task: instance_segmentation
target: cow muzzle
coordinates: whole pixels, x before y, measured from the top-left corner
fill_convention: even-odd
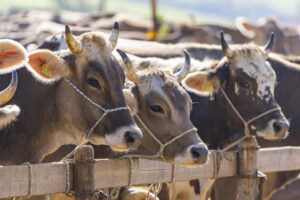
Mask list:
[[[137,126],[133,125],[131,126],[127,126],[118,128],[117,130],[112,133],[106,134],[105,138],[106,142],[106,144],[110,146],[110,148],[114,151],[121,152],[125,152],[131,150],[136,149],[141,142],[141,141],[143,137],[141,131]]]
[[[181,164],[188,168],[192,168],[197,167],[203,164],[205,164],[208,159],[208,155],[209,153],[208,149],[206,145],[202,143],[198,143],[190,146],[182,153],[176,156],[174,160],[175,163]]]
[[[273,119],[269,121],[265,129],[261,130],[262,131],[257,131],[257,135],[263,138],[268,140],[272,140],[285,139],[288,135],[288,130],[290,126],[289,122],[285,119]]]

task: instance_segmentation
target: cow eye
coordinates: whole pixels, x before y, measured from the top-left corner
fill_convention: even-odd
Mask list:
[[[88,79],[88,84],[93,87],[98,89],[102,89],[101,88],[100,84],[97,79],[91,78]]]
[[[163,115],[164,111],[159,105],[152,105],[154,106],[150,106],[150,109],[154,112],[158,113],[162,113]]]
[[[245,89],[249,89],[250,87],[249,83],[246,81],[242,80],[241,79],[238,83],[240,87],[244,88]]]

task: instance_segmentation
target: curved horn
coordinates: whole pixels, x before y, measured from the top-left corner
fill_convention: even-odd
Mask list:
[[[190,58],[190,54],[185,50],[184,51],[185,61],[184,65],[181,69],[180,71],[175,74],[178,81],[179,82],[181,82],[188,74],[190,70],[191,66]]]
[[[0,105],[2,105],[8,102],[14,95],[16,91],[18,83],[18,76],[16,71],[14,71],[13,70],[12,75],[11,81],[8,87],[2,91],[0,93]]]
[[[134,82],[134,83],[138,81],[139,77],[138,74],[135,73],[132,63],[126,53],[119,49],[117,49],[117,51],[120,55],[125,65],[125,68],[127,76],[130,81]]]
[[[70,29],[68,25],[65,26],[65,31],[66,41],[68,45],[69,48],[73,54],[79,54],[81,52],[82,48],[81,42],[76,39],[72,34]]]
[[[118,39],[119,35],[119,26],[118,22],[115,22],[114,25],[114,27],[113,27],[111,35],[110,34],[109,39],[111,46],[112,50],[114,50],[117,44]]]
[[[274,34],[272,31],[271,33],[267,43],[264,48],[264,51],[267,53],[269,53],[271,50],[274,40]]]
[[[223,52],[225,56],[229,59],[233,57],[233,52],[228,45],[224,38],[224,34],[222,30],[220,33],[221,39],[221,43]]]

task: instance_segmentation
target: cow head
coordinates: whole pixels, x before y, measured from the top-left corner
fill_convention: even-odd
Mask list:
[[[189,54],[185,51],[185,63],[181,70],[176,74],[159,69],[159,63],[154,60],[150,60],[142,59],[132,64],[130,60],[124,52],[118,50],[125,64],[126,73],[129,80],[135,84],[131,84],[130,92],[127,90],[126,100],[134,113],[138,115],[155,136],[164,144],[188,130],[194,127],[190,119],[190,114],[192,107],[192,103],[188,93],[178,83],[188,74],[190,67],[190,59]],[[207,147],[201,140],[195,130],[189,133],[176,140],[165,148],[164,152],[164,156],[168,162],[183,164],[188,167],[197,166],[206,162],[208,153]],[[142,124],[136,120],[143,132],[144,139],[138,149],[138,154],[153,155],[159,151],[160,146],[153,138]],[[135,65],[138,69],[133,69]]]
[[[277,38],[274,42],[273,49],[274,51],[280,53],[285,54],[289,53],[289,49],[284,32],[284,31],[279,25],[276,19],[272,17],[265,18],[261,18],[257,23],[253,23],[248,20],[247,19],[242,17],[238,17],[236,20],[236,26],[239,31],[246,37],[253,40],[256,44],[262,45],[267,41],[270,32],[274,32]]]
[[[0,106],[8,102],[14,95],[17,88],[18,83],[18,79],[17,72],[13,71],[25,65],[27,58],[25,50],[23,46],[16,42],[11,40],[0,40],[0,74],[8,73],[12,71],[12,77],[11,82],[7,88],[0,92]],[[6,126],[16,119],[20,112],[20,108],[16,105],[8,105],[4,107],[0,107],[0,130],[5,126]]]
[[[262,48],[253,44],[240,45],[229,47],[223,37],[223,33],[221,33],[222,46],[225,57],[212,69],[205,71],[196,72],[191,74],[184,80],[184,84],[187,89],[197,94],[204,92],[216,93],[217,94],[216,98],[222,99],[221,105],[228,108],[227,112],[232,114],[232,116],[237,117],[237,115],[221,93],[220,88],[226,93],[232,103],[245,120],[245,122],[273,108],[279,107],[274,97],[274,90],[276,82],[276,74],[266,59],[272,45],[273,39],[273,33],[271,36],[266,46]],[[255,134],[266,139],[282,139],[287,137],[287,131],[289,127],[289,123],[284,116],[281,111],[276,111],[261,117],[249,124],[251,134]],[[241,122],[239,118],[237,122]]]
[[[118,25],[116,22],[112,32],[109,38],[107,38],[99,32],[89,32],[77,37],[73,36],[68,26],[66,26],[66,39],[69,49],[56,53],[45,50],[38,50],[29,54],[28,68],[34,74],[37,79],[47,83],[58,82],[57,91],[57,97],[58,111],[63,118],[59,120],[64,121],[66,129],[74,133],[72,137],[76,138],[74,143],[79,144],[83,141],[90,129],[104,112],[78,93],[65,81],[60,79],[67,78],[75,85],[89,98],[97,104],[107,109],[122,107],[127,107],[122,90],[125,78],[123,71],[112,54],[117,42],[119,31]],[[129,149],[136,148],[142,138],[140,130],[135,124],[130,114],[129,110],[121,110],[108,113],[94,130],[89,139],[94,144],[102,144],[109,145],[114,151],[128,151]]]

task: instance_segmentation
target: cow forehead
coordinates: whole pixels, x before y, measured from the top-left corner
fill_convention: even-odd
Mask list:
[[[82,46],[82,51],[80,55],[84,56],[90,59],[102,61],[103,63],[107,63],[111,62],[112,54],[112,50],[108,41],[106,37],[100,33],[88,33],[81,36],[80,35],[80,39]]]
[[[185,107],[187,103],[191,103],[189,101],[190,99],[188,95],[185,91],[179,84],[176,79],[176,77],[168,72],[164,72],[160,71],[160,75],[156,74],[156,77],[155,75],[150,73],[150,74],[142,76],[139,81],[138,84],[140,92],[145,96],[149,94],[154,93],[159,95],[170,105],[168,106],[174,107],[176,102],[177,106],[184,107]],[[178,104],[182,104],[181,106]]]
[[[240,54],[236,56],[238,57],[233,65],[234,70],[235,69],[239,69],[241,70],[251,78],[255,80],[256,80],[257,86],[257,90],[256,92],[257,96],[268,101],[274,94],[274,90],[276,81],[276,75],[273,69],[270,64],[266,61],[264,56],[262,52],[256,49],[255,50],[249,49],[247,49],[245,54],[240,53]]]

